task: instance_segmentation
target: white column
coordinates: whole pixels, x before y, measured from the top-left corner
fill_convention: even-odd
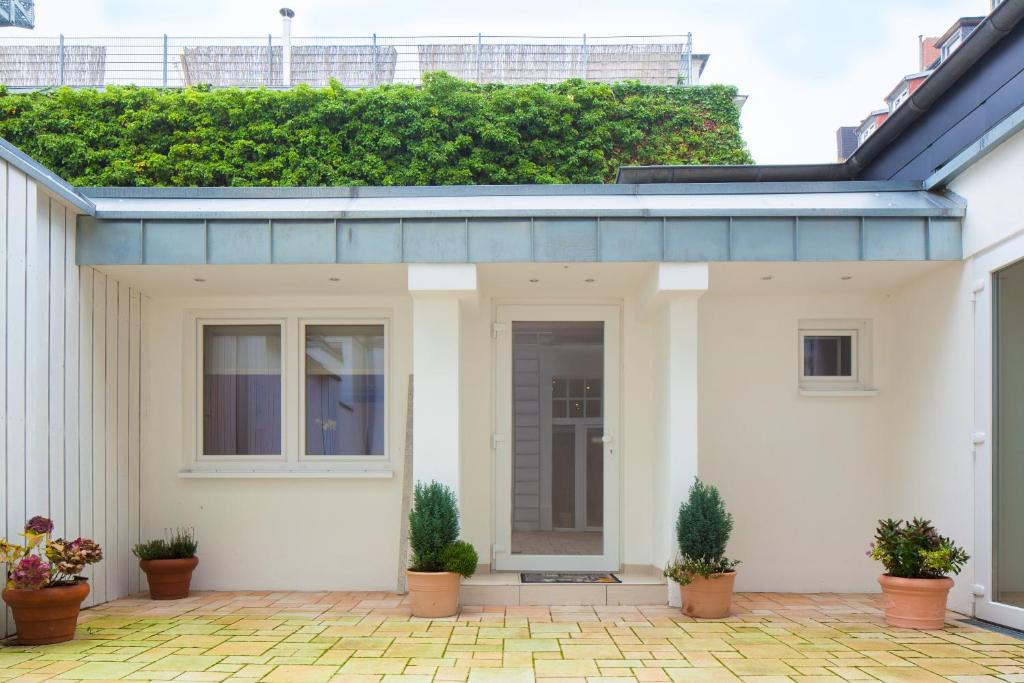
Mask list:
[[[673,559],[677,552],[675,525],[679,505],[685,498],[698,472],[698,301],[708,287],[708,264],[695,264],[659,264],[649,291],[649,301],[655,316],[658,339],[658,393],[656,482],[654,519],[656,531],[653,564],[661,566]],[[669,604],[678,604],[679,596],[675,584],[669,584]]]
[[[458,494],[461,443],[460,420],[460,368],[461,306],[476,295],[476,270],[473,264],[411,264],[408,270],[408,285],[413,301],[413,482],[436,480],[449,486]]]

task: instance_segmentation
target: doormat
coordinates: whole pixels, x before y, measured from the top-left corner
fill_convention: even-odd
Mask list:
[[[582,584],[605,583],[622,583],[619,579],[610,573],[600,572],[521,572],[521,583],[526,584]]]

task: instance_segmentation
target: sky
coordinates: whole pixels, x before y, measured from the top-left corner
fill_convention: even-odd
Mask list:
[[[289,5],[295,12],[292,35],[442,35],[509,34],[532,35],[614,35],[693,34],[694,51],[712,55],[701,82],[733,84],[749,98],[742,113],[743,134],[757,163],[824,163],[836,160],[835,131],[839,125],[856,125],[872,110],[883,106],[883,99],[904,75],[918,70],[918,35],[941,35],[957,17],[986,14],[990,0],[629,0],[475,0],[36,0],[36,35],[101,36],[149,36],[154,35],[209,36],[278,35],[282,27],[278,9]],[[0,28],[0,35],[26,35],[23,29]]]

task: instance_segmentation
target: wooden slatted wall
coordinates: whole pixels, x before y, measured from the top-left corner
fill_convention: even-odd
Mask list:
[[[16,539],[27,518],[40,513],[54,519],[57,536],[92,538],[104,547],[105,561],[86,570],[92,587],[87,606],[139,591],[140,575],[129,548],[139,540],[140,426],[140,324],[143,301],[139,292],[91,268],[75,266],[75,211],[47,193],[21,172],[0,161],[0,335],[0,536]],[[8,610],[0,610],[0,634],[8,635],[15,629]]]

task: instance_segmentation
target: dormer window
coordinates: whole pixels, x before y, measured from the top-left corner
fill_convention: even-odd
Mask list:
[[[872,121],[860,134],[859,141],[862,145],[877,129],[877,121]]]
[[[906,100],[909,96],[909,86],[900,91],[900,93],[893,98],[890,105],[890,112],[893,112],[901,106]]]

